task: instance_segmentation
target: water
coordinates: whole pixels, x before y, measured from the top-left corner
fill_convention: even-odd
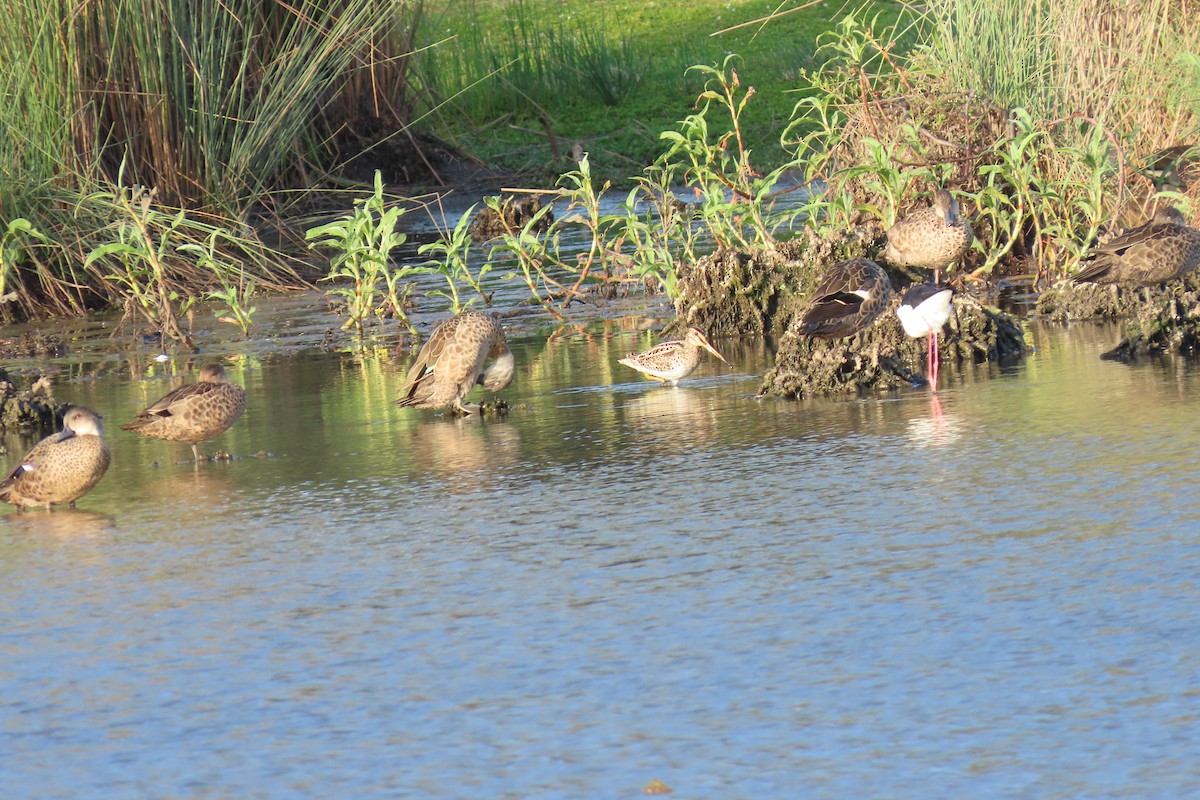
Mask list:
[[[60,361],[59,397],[97,407],[107,416],[114,467],[75,512],[8,514],[0,524],[0,781],[6,798],[324,797],[633,798],[658,779],[679,797],[834,798],[861,797],[1183,797],[1200,791],[1194,740],[1200,731],[1199,498],[1196,481],[1198,371],[1184,361],[1128,367],[1098,360],[1116,334],[1103,328],[1032,329],[1036,352],[1017,368],[944,368],[940,402],[921,390],[861,400],[757,401],[753,396],[772,355],[761,343],[716,342],[737,369],[709,360],[676,390],[641,381],[615,359],[654,340],[635,317],[617,317],[553,339],[530,330],[514,339],[519,371],[506,399],[518,406],[506,421],[456,421],[391,405],[407,360],[308,352],[283,356],[264,346],[215,346],[251,395],[246,417],[214,444],[242,457],[229,464],[178,465],[188,447],[137,438],[116,426],[166,389],[179,360],[155,368],[144,351],[115,356],[80,348]]]

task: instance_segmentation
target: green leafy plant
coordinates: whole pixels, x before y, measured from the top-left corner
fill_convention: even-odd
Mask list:
[[[7,305],[17,299],[17,293],[9,290],[9,279],[18,265],[26,256],[29,240],[46,241],[46,237],[29,221],[23,218],[17,218],[10,221],[0,237],[0,311],[6,321],[11,320]]]
[[[393,268],[390,261],[393,250],[406,241],[406,235],[395,228],[406,209],[398,205],[388,206],[384,196],[382,175],[375,171],[373,192],[369,197],[355,201],[353,211],[336,221],[307,230],[305,235],[311,249],[322,248],[332,250],[329,273],[322,279],[333,284],[326,294],[341,298],[345,303],[347,318],[342,329],[354,328],[361,344],[364,336],[364,322],[371,315],[391,314],[401,321],[409,331],[416,332],[407,314],[407,299],[412,286],[405,280],[412,275],[430,271],[425,267],[405,265]],[[384,298],[378,301],[380,281],[385,283]]]
[[[178,285],[168,272],[167,264],[175,232],[185,223],[186,215],[182,210],[172,215],[161,211],[155,205],[155,190],[140,186],[119,186],[104,194],[123,215],[108,228],[112,240],[93,248],[85,258],[84,268],[100,261],[112,265],[105,276],[117,286],[124,299],[125,317],[138,312],[166,337],[194,350],[189,328],[186,332],[178,320],[183,316],[189,316],[198,298],[188,288]]]
[[[218,317],[219,321],[235,325],[240,328],[244,337],[248,337],[249,332],[254,325],[252,319],[257,307],[247,305],[255,292],[255,282],[253,278],[247,278],[240,269],[235,282],[230,276],[236,271],[234,265],[223,260],[217,250],[217,243],[221,236],[220,232],[214,231],[203,244],[187,243],[179,246],[178,251],[195,254],[197,266],[211,271],[221,285],[220,289],[211,290],[208,294],[209,299],[219,301],[224,304],[227,313]]]
[[[546,216],[550,213],[552,206],[546,203],[535,212],[518,228],[513,224],[501,198],[492,196],[485,198],[485,205],[497,215],[505,229],[492,249],[492,256],[503,252],[516,261],[517,269],[509,272],[505,278],[512,279],[519,275],[524,281],[532,299],[558,321],[563,322],[565,318],[552,303],[554,293],[565,294],[564,286],[549,274],[550,265],[561,262],[556,256],[556,239],[552,236],[540,237],[537,232]]]
[[[754,167],[747,142],[744,119],[749,103],[756,93],[754,87],[744,87],[734,66],[737,56],[729,55],[720,67],[697,65],[690,70],[706,77],[706,84],[698,99],[699,110],[679,123],[679,130],[663,132],[660,137],[668,143],[668,150],[657,163],[680,177],[695,194],[697,217],[717,247],[748,250],[772,246],[775,241],[773,232],[788,219],[774,210],[774,193],[781,176],[801,166],[794,158],[763,175]]]
[[[471,305],[475,298],[461,301],[458,285],[461,279],[487,306],[491,301],[491,293],[485,291],[482,284],[484,278],[492,269],[492,264],[484,262],[473,275],[470,268],[470,251],[473,241],[469,231],[477,204],[473,204],[463,214],[452,230],[446,232],[442,238],[418,247],[418,254],[441,256],[427,261],[426,265],[442,275],[447,285],[446,290],[433,290],[431,294],[443,296],[451,301],[452,313],[456,314]]]

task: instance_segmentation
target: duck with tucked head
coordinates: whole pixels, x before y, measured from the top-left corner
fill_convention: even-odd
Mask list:
[[[973,242],[974,234],[968,221],[961,215],[957,201],[947,189],[937,189],[932,206],[914,211],[896,223],[886,232],[887,244],[881,258],[896,266],[932,270],[934,283],[938,282],[940,272],[964,256]]]
[[[133,421],[120,427],[124,430],[132,431],[146,437],[191,444],[194,457],[197,462],[202,460],[196,444],[216,437],[230,428],[245,411],[246,395],[242,386],[230,383],[222,366],[212,362],[201,369],[196,383],[182,385],[140,412]]]
[[[1154,286],[1182,276],[1200,266],[1200,231],[1187,225],[1182,214],[1177,208],[1167,206],[1159,210],[1150,222],[1129,231],[1092,250],[1084,260],[1082,270],[1072,278],[1075,283],[1121,284],[1135,286]]]
[[[44,438],[28,452],[0,483],[0,500],[22,509],[43,506],[48,510],[55,504],[68,504],[74,508],[75,501],[92,489],[104,475],[111,462],[110,452],[104,441],[100,415],[80,405],[66,409],[61,432]]]
[[[482,410],[478,404],[463,404],[464,397],[479,383],[490,393],[499,392],[510,384],[515,370],[515,361],[501,326],[494,317],[480,312],[465,311],[440,324],[420,350],[400,390],[398,406],[425,409],[449,408],[461,415],[479,414]],[[484,370],[484,364],[491,358],[493,362]]]
[[[797,331],[802,335],[829,339],[849,337],[866,328],[886,307],[891,297],[892,291],[890,280],[881,266],[865,258],[856,258],[834,264],[823,276],[813,293],[813,299],[799,320]]]
[[[684,339],[663,342],[642,353],[632,353],[617,361],[669,386],[677,385],[678,381],[693,372],[698,365],[701,357],[701,350],[706,350],[729,367],[729,362],[714,348],[700,329],[693,327],[687,331]]]

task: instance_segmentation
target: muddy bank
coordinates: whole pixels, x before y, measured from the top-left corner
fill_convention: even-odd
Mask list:
[[[1157,287],[1129,287],[1109,286],[1087,283],[1077,285],[1067,281],[1061,282],[1041,294],[1034,307],[1034,313],[1053,321],[1067,322],[1102,319],[1109,320],[1120,319],[1122,337],[1117,346],[1102,356],[1107,359],[1129,361],[1155,353],[1194,355],[1200,352],[1200,277],[1193,274]]]
[[[793,323],[809,304],[812,291],[829,265],[845,259],[876,253],[883,239],[876,227],[862,226],[844,231],[838,238],[821,238],[809,230],[792,240],[752,254],[724,250],[681,269],[675,306],[677,317],[664,329],[664,336],[677,337],[693,325],[714,337],[769,336],[780,340],[775,366],[766,374],[760,394],[798,397],[895,388],[924,382],[926,339],[914,340],[906,336],[894,312],[910,279],[884,265],[896,290],[887,310],[864,332],[843,340],[815,340],[794,334]],[[943,363],[1001,361],[1019,358],[1025,351],[1024,334],[1015,318],[980,304],[976,299],[961,296],[954,299],[954,310],[942,336]]]
[[[674,303],[677,317],[663,332],[670,336],[680,336],[691,326],[699,327],[711,337],[749,336],[782,336],[794,318],[807,304],[809,291],[815,286],[824,267],[838,261],[863,255],[877,246],[877,232],[864,228],[847,231],[839,238],[821,238],[808,229],[796,238],[753,253],[724,251],[712,254],[681,268],[677,286],[679,293]]]
[[[66,405],[55,400],[50,382],[44,377],[38,379],[27,389],[20,389],[5,369],[0,369],[0,430],[11,432],[29,432],[46,435],[56,429],[58,420],[66,409]]]
[[[774,367],[765,374],[759,395],[792,398],[895,389],[924,383],[926,340],[909,338],[904,332],[894,312],[901,302],[898,291],[881,317],[863,331],[846,339],[824,340],[801,336],[789,329],[781,341]],[[1026,351],[1023,329],[1013,317],[982,305],[971,297],[955,296],[950,318],[939,339],[942,366],[989,361],[1007,363],[1020,358]]]

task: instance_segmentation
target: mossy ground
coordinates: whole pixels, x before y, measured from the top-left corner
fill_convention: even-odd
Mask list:
[[[1035,306],[1035,313],[1050,320],[1065,322],[1099,319],[1121,319],[1122,339],[1116,347],[1103,356],[1108,359],[1130,361],[1152,354],[1165,353],[1184,355],[1200,354],[1200,277],[1193,274],[1158,287],[1123,287],[1063,281],[1042,293]]]
[[[760,394],[792,398],[895,389],[925,383],[927,339],[914,339],[905,334],[895,314],[901,300],[897,293],[887,308],[873,324],[853,337],[829,340],[801,336],[790,328],[781,341],[774,367],[765,375]],[[942,365],[991,361],[1006,363],[1021,357],[1026,349],[1021,325],[1011,316],[984,306],[970,296],[954,298],[952,314],[940,337],[939,346]]]
[[[44,380],[36,381],[31,388],[20,390],[5,370],[0,369],[0,430],[13,431],[31,431],[40,435],[46,435],[57,429],[56,422],[60,420],[67,406],[55,400],[49,382]]]

